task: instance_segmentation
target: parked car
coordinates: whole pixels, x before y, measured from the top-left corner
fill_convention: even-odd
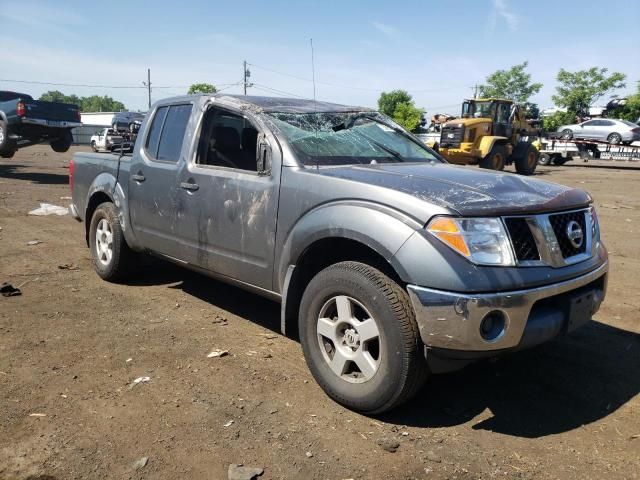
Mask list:
[[[36,100],[29,95],[21,93],[5,91],[0,91],[0,157],[7,158],[13,157],[16,149],[44,141],[49,141],[52,149],[57,152],[66,152],[73,142],[71,129],[82,125],[78,106],[69,104]]]
[[[137,133],[142,122],[146,114],[135,112],[119,112],[114,115],[112,122],[112,129],[116,131],[127,131],[131,133]]]
[[[564,140],[576,139],[605,141],[612,144],[618,144],[622,143],[627,144],[640,139],[640,127],[629,121],[604,118],[599,118],[586,121],[578,124],[566,125],[559,127],[557,131],[561,135]]]
[[[473,360],[529,348],[586,324],[604,299],[609,264],[591,197],[581,190],[511,174],[453,166],[390,119],[370,109],[305,100],[220,95],[182,96],[157,102],[146,117],[131,156],[76,153],[70,166],[71,215],[85,223],[85,235],[97,274],[106,281],[118,281],[136,272],[136,256],[147,252],[281,303],[281,332],[299,336],[306,361],[315,379],[331,398],[352,409],[371,414],[389,410],[411,397],[430,374],[458,369]]]
[[[127,138],[110,128],[104,128],[93,135],[90,140],[90,146],[94,152],[121,150],[129,152],[133,149],[133,142]]]

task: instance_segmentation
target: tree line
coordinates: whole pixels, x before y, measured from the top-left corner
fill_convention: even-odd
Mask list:
[[[606,95],[625,86],[626,75],[619,72],[609,73],[607,68],[592,67],[588,69],[572,72],[561,68],[557,76],[556,94],[552,96],[555,105],[566,110],[557,112],[543,119],[545,130],[556,130],[561,125],[575,122],[577,118],[588,117],[590,106]],[[543,87],[542,83],[532,82],[531,75],[527,72],[528,62],[526,61],[505,70],[498,70],[487,77],[484,84],[479,86],[479,95],[483,98],[505,98],[522,105],[528,118],[539,118],[540,112],[537,104],[530,102],[531,97],[538,93]],[[388,92],[382,92],[378,100],[378,109],[411,131],[416,132],[424,121],[424,110],[417,108],[410,94],[405,90],[395,90]],[[637,92],[627,97],[625,104],[608,113],[609,116],[636,122],[640,116],[640,82],[638,82]]]

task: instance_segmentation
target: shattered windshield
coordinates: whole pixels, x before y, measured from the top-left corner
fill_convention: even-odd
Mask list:
[[[324,113],[269,113],[268,117],[286,139],[304,165],[335,165],[441,161],[436,154],[404,132],[401,128],[380,114],[372,112]]]

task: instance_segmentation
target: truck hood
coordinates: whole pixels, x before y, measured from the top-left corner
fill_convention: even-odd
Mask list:
[[[460,214],[474,216],[548,212],[583,207],[591,203],[591,198],[585,191],[510,173],[487,171],[474,168],[431,162],[422,164],[411,163],[403,164],[354,165],[319,169],[319,174],[378,186],[411,195],[420,200],[451,210]]]

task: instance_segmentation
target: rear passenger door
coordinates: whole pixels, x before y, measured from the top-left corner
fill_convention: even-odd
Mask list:
[[[129,207],[132,226],[136,235],[144,246],[154,251],[179,258],[179,251],[177,243],[177,205],[179,193],[178,176],[179,166],[185,162],[185,155],[183,145],[187,125],[191,115],[192,103],[180,103],[169,105],[158,106],[151,114],[150,121],[141,133],[142,141],[137,143],[130,170],[129,189]]]

